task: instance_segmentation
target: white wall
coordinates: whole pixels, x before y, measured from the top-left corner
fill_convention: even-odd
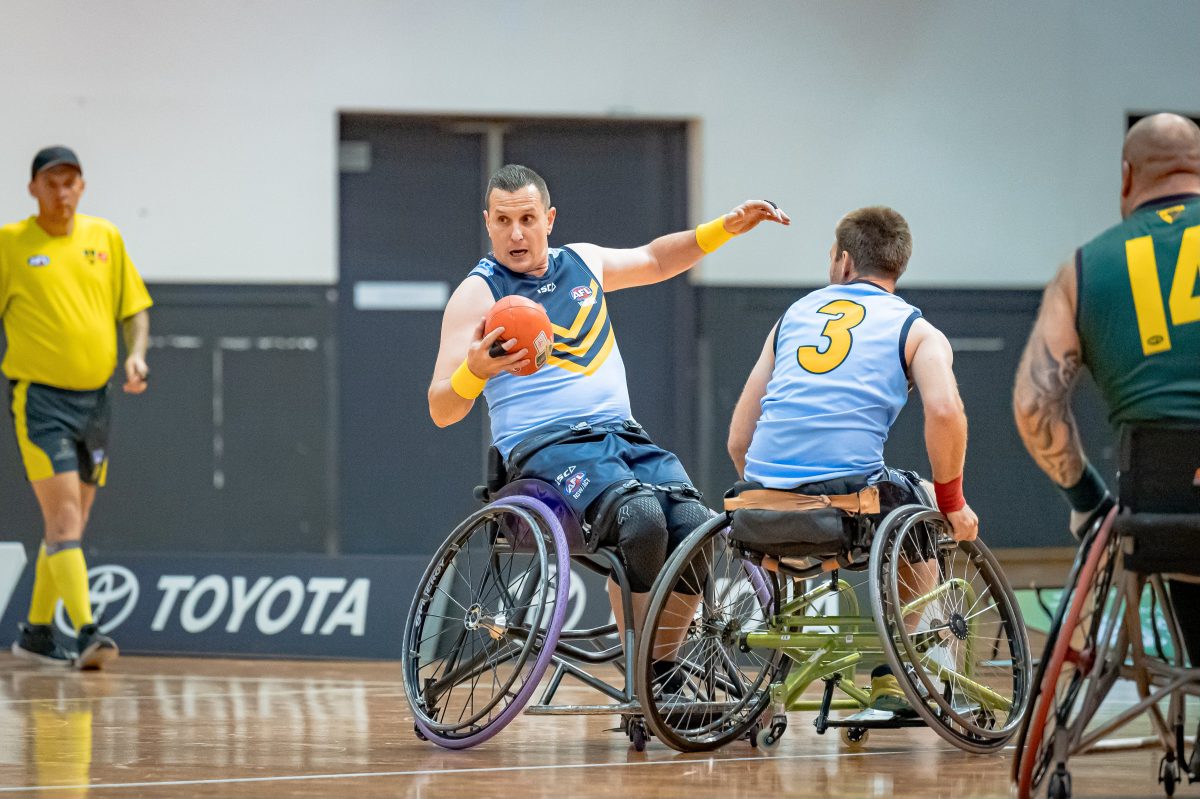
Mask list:
[[[739,241],[707,260],[698,277],[710,283],[812,284],[822,279],[833,225],[844,210],[871,203],[890,203],[909,217],[917,243],[908,285],[1021,286],[1040,284],[1077,243],[1116,220],[1119,153],[1126,111],[1167,108],[1200,114],[1200,3],[1189,1],[1062,0],[1047,2],[647,2],[643,0],[427,3],[356,0],[118,1],[0,0],[0,206],[0,220],[25,217],[34,206],[23,190],[32,153],[52,141],[73,145],[84,161],[89,188],[82,210],[109,217],[121,226],[137,263],[151,281],[336,281],[336,118],[340,109],[406,112],[690,117],[702,121],[700,220],[752,195],[771,198],[791,212],[795,225]]]

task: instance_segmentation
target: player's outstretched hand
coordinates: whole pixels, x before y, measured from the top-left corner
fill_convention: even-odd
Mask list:
[[[978,517],[969,505],[964,505],[961,509],[945,514],[953,529],[953,537],[955,541],[975,541],[978,535]]]
[[[489,379],[502,372],[522,368],[529,364],[528,351],[525,347],[515,351],[510,351],[517,343],[516,339],[499,340],[504,332],[503,326],[498,327],[485,335],[485,319],[481,318],[474,333],[467,355],[467,366],[472,373],[481,379]],[[495,343],[503,354],[493,357],[490,353]]]
[[[126,379],[123,388],[126,393],[133,394],[141,394],[147,389],[148,385],[147,381],[149,370],[144,358],[136,355],[129,355],[124,364]]]
[[[785,225],[790,225],[790,217],[781,209],[772,202],[764,200],[748,200],[735,208],[724,216],[723,225],[726,231],[735,235],[741,234],[751,230],[763,221],[770,221]]]

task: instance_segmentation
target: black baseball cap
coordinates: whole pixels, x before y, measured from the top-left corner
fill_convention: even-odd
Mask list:
[[[35,155],[32,163],[31,178],[35,178],[42,170],[59,165],[70,165],[78,169],[82,174],[82,167],[74,151],[67,147],[59,145],[44,148]]]

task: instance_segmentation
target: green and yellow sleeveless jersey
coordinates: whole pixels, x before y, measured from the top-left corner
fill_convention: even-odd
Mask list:
[[[1078,298],[1076,323],[1083,349],[1083,358],[1109,407],[1113,426],[1135,421],[1174,420],[1200,422],[1200,194],[1165,196],[1142,205],[1127,218],[1080,248],[1075,255]]]

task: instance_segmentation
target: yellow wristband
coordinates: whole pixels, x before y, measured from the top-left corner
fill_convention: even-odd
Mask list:
[[[731,239],[733,235],[724,228],[724,215],[700,225],[696,228],[696,240],[701,249],[707,253],[711,253]]]
[[[466,399],[474,399],[482,393],[487,381],[476,376],[468,367],[465,359],[451,376],[451,387],[458,395]]]

